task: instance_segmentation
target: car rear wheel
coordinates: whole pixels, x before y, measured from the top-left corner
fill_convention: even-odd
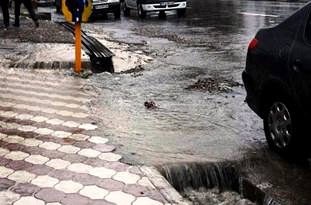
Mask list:
[[[122,2],[122,7],[124,15],[125,16],[129,16],[130,14],[130,8],[128,8],[128,7],[125,0]]]
[[[144,11],[142,5],[140,4],[138,4],[137,7],[138,16],[142,19],[146,17],[146,11]]]
[[[267,141],[271,149],[277,152],[283,156],[288,157],[294,159],[298,157],[306,157],[308,153],[307,150],[306,143],[303,130],[304,130],[303,121],[295,108],[289,98],[284,95],[275,95],[268,100],[267,99],[266,107],[264,115],[264,129]]]

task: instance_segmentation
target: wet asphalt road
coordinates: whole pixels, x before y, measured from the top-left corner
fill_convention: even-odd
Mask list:
[[[109,34],[115,42],[130,44],[128,50],[138,53],[142,53],[154,59],[143,67],[144,71],[134,74],[101,74],[91,78],[101,95],[100,105],[95,111],[103,120],[107,136],[120,146],[118,150],[125,157],[124,161],[131,163],[141,163],[149,165],[190,161],[211,161],[234,160],[239,161],[247,176],[252,178],[254,182],[259,184],[265,182],[269,183],[270,192],[285,204],[308,204],[310,200],[309,191],[311,187],[311,179],[309,168],[287,162],[268,150],[263,131],[262,121],[252,112],[244,102],[245,92],[243,87],[234,87],[231,93],[211,93],[199,91],[184,90],[201,78],[210,77],[215,78],[222,77],[234,80],[241,83],[241,73],[244,67],[247,45],[260,27],[273,26],[302,6],[303,2],[258,1],[226,0],[190,0],[186,18],[178,18],[174,12],[168,12],[166,18],[159,18],[157,14],[151,14],[144,20],[139,20],[135,12],[129,17],[124,17],[120,20],[114,20],[112,16],[85,26],[90,33],[97,34],[100,39],[100,33]],[[146,110],[143,103],[147,100],[153,100],[159,108],[154,110]]]

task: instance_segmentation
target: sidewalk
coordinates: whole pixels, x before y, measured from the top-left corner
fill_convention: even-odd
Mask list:
[[[167,188],[174,194],[174,190],[165,181],[149,168],[132,166],[120,162],[121,156],[115,153],[115,147],[109,144],[109,140],[102,137],[102,130],[96,126],[95,119],[88,115],[90,110],[89,104],[92,99],[96,99],[96,94],[85,88],[87,81],[78,77],[64,76],[64,71],[50,71],[42,70],[38,71],[17,69],[0,69],[0,201],[0,205],[12,204],[17,205],[106,205],[110,204],[125,205],[154,205],[169,204]],[[151,173],[147,177],[145,173]]]

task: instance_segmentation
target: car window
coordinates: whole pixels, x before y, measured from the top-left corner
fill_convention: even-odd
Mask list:
[[[310,43],[311,43],[311,13],[308,18],[307,25],[306,23],[305,36],[306,40]]]

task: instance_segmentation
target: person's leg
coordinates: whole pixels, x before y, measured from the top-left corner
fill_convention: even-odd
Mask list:
[[[4,2],[2,4],[2,8],[4,23],[5,27],[9,27],[9,7],[8,9],[9,4],[9,0],[0,0]]]
[[[33,8],[31,0],[23,0],[23,2],[30,15],[30,16],[34,22],[37,27],[39,26],[38,20],[36,15],[34,11],[34,8]]]
[[[21,0],[15,0],[15,21],[14,26],[19,27],[20,23],[19,19],[20,15]]]

